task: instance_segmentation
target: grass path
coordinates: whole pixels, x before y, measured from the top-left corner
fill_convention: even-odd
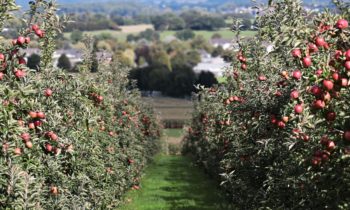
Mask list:
[[[189,158],[182,156],[173,156],[159,155],[155,157],[154,162],[146,171],[141,184],[141,189],[139,190],[130,191],[126,196],[126,204],[118,210],[225,210],[229,209],[226,205],[225,201],[217,187],[217,183],[210,180],[206,174],[204,174],[202,170],[191,164],[191,160]]]

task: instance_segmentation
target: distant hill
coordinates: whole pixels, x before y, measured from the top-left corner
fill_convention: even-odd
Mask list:
[[[228,3],[232,3],[238,5],[245,5],[250,4],[250,0],[189,0],[136,0],[128,0],[130,1],[122,0],[58,0],[56,1],[60,4],[78,4],[99,3],[104,3],[109,2],[113,3],[124,2],[128,2],[143,3],[149,5],[149,4],[162,5],[197,5],[195,4],[202,5],[220,5]],[[331,2],[331,0],[304,0],[304,3],[309,4],[327,4]],[[28,5],[29,0],[16,0],[17,4],[21,5],[22,6]],[[262,0],[265,2],[268,0]]]

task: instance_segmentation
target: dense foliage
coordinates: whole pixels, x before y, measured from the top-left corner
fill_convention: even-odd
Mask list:
[[[61,20],[55,15],[56,5],[50,1],[37,0],[31,3],[31,8],[27,15],[28,21],[18,37],[7,45],[0,46],[0,140],[1,144],[0,159],[0,209],[115,209],[125,191],[133,187],[137,190],[140,174],[150,158],[157,150],[159,131],[151,110],[142,104],[138,93],[129,87],[127,76],[127,69],[117,63],[99,63],[99,74],[90,74],[90,69],[93,64],[89,58],[80,66],[80,73],[68,74],[64,71],[52,67],[51,59],[56,36],[60,31]],[[28,68],[21,52],[35,38],[42,44],[40,66],[36,62],[37,71]],[[15,9],[14,0],[6,0],[0,11],[0,27],[10,18],[9,11]],[[87,50],[86,58],[90,57],[92,50]],[[87,49],[93,48],[87,41]]]
[[[350,46],[348,21],[350,17],[348,5],[339,0],[335,3],[341,10],[337,14],[327,10],[312,16],[312,22],[308,21],[311,14],[304,11],[300,1],[288,0],[280,1],[271,1],[269,6],[259,8],[259,15],[256,21],[259,27],[259,33],[256,38],[248,41],[239,40],[241,51],[235,52],[231,70],[227,73],[228,83],[220,87],[203,89],[198,95],[192,124],[185,140],[184,152],[193,154],[197,160],[212,174],[223,181],[221,185],[230,197],[237,209],[349,209],[350,181],[350,135],[349,106]],[[267,49],[266,44],[274,47]]]

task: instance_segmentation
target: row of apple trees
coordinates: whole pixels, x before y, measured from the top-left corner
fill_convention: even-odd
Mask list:
[[[211,174],[219,179],[223,188],[237,209],[350,209],[350,89],[349,85],[350,67],[350,30],[348,24],[350,17],[348,4],[336,0],[334,12],[329,9],[318,13],[304,11],[301,1],[287,0],[279,1],[271,1],[265,6],[257,5],[258,14],[257,21],[259,28],[258,34],[255,38],[248,40],[239,39],[239,24],[234,28],[237,32],[237,41],[240,47],[239,51],[233,53],[234,60],[227,74],[228,82],[216,88],[204,89],[198,94],[191,126],[184,141],[184,152],[193,154],[196,160]]]
[[[94,74],[90,73],[92,62],[92,43],[86,40],[86,55],[80,69],[80,73],[69,74],[53,66],[52,55],[55,49],[55,42],[65,20],[56,15],[57,6],[51,1],[38,0],[30,2],[30,9],[25,15],[24,28],[14,40],[0,45],[0,209],[114,209],[118,206],[125,191],[132,188],[138,189],[139,179],[143,169],[158,148],[159,129],[151,109],[143,105],[138,92],[132,89],[127,79],[128,71],[116,61],[112,63],[100,62],[99,72]],[[24,58],[23,51],[34,38],[41,43],[41,63],[38,71],[29,69]],[[10,20],[12,12],[18,8],[14,0],[0,1],[0,28]]]

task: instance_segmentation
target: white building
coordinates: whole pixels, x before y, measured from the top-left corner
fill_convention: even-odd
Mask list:
[[[208,71],[212,73],[217,77],[219,77],[223,76],[224,73],[226,69],[227,69],[230,67],[230,63],[224,61],[224,59],[219,56],[217,57],[212,57],[210,54],[202,52],[201,55],[201,62],[194,67],[194,72],[198,74],[203,71]]]

